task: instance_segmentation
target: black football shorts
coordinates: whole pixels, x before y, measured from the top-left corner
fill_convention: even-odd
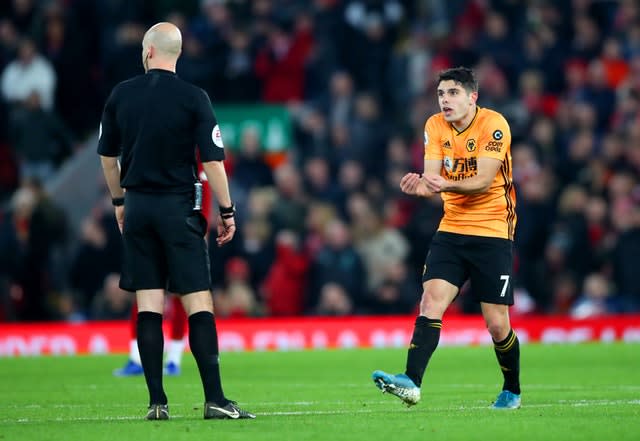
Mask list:
[[[147,193],[127,191],[125,197],[125,215],[123,233],[123,266],[120,284],[121,288],[130,291],[145,289],[167,289],[173,293],[184,294],[210,289],[211,285],[209,254],[205,238],[208,223],[200,211],[194,211],[192,207],[192,195],[182,193]]]
[[[438,231],[434,236],[426,258],[422,281],[434,279],[444,279],[460,288],[466,280],[470,280],[472,294],[477,301],[487,303],[513,305],[512,273],[513,261],[513,242],[507,239],[467,235]]]

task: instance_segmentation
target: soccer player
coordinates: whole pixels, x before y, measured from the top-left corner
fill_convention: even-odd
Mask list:
[[[493,409],[515,409],[521,406],[519,371],[520,352],[518,338],[510,326],[509,306],[513,304],[512,275],[512,248],[516,218],[510,147],[511,137],[509,125],[500,113],[477,106],[478,86],[473,70],[461,67],[442,71],[437,82],[437,94],[440,112],[430,117],[425,124],[424,174],[408,173],[401,179],[400,188],[406,194],[427,198],[439,192],[444,202],[444,214],[427,255],[423,273],[423,293],[408,352],[405,373],[394,375],[378,370],[372,375],[375,385],[383,391],[396,396],[409,406],[419,403],[423,376],[430,358],[438,345],[444,313],[457,296],[463,283],[469,278],[474,296],[479,303],[488,330],[493,340],[495,353],[504,378],[502,390],[493,404]]]
[[[164,375],[176,376],[181,373],[181,363],[186,343],[186,324],[187,320],[186,313],[179,296],[175,295],[169,295],[170,307],[169,311],[170,321],[170,339],[166,354],[166,359],[164,369]],[[140,358],[137,341],[137,320],[138,312],[137,303],[134,302],[130,317],[130,331],[131,339],[129,343],[129,356],[127,361],[124,366],[113,371],[114,376],[135,376],[144,374]],[[201,211],[207,221],[207,225],[211,225],[211,191],[209,186],[205,184],[202,189],[202,207]],[[198,154],[198,173],[200,180],[204,183],[208,182],[199,158]]]

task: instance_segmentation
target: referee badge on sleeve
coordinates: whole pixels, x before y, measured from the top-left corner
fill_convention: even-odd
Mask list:
[[[224,148],[221,132],[221,131],[218,124],[216,124],[212,131],[212,140],[215,145],[220,148]]]

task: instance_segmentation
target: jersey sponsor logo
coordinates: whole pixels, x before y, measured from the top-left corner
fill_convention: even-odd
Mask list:
[[[503,143],[499,141],[489,141],[485,147],[485,151],[501,152],[501,150]]]
[[[470,157],[468,158],[455,158],[453,162],[451,172],[454,173],[459,173],[468,174],[470,173],[475,174],[477,171],[477,157]]]
[[[492,135],[495,140],[501,140],[503,137],[504,136],[502,131],[498,129],[494,131]]]
[[[212,135],[211,133],[213,143],[218,147],[220,148],[224,148],[221,132],[218,124],[216,124],[212,131]]]
[[[455,179],[457,180],[466,178],[475,175],[477,172],[477,158],[475,157],[464,158],[464,157],[457,158],[445,157],[443,161],[443,164],[449,179]],[[463,175],[462,177],[453,175]]]
[[[468,158],[445,158],[445,169],[447,173],[447,179],[454,181],[460,181],[476,175],[477,173],[477,157],[470,157]]]
[[[442,145],[443,149],[452,149],[451,144],[449,140],[445,140],[444,144]]]

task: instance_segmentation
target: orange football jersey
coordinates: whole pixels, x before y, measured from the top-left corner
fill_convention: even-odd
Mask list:
[[[442,113],[435,114],[428,119],[425,125],[425,160],[442,160],[442,176],[450,180],[462,180],[477,174],[477,161],[479,157],[488,157],[500,160],[503,163],[486,193],[468,195],[446,192],[441,193],[444,204],[444,214],[438,230],[461,234],[504,238],[513,240],[516,221],[515,205],[516,201],[512,177],[511,136],[509,125],[501,114],[492,110],[478,107],[474,119],[466,129],[460,132],[445,120]]]

